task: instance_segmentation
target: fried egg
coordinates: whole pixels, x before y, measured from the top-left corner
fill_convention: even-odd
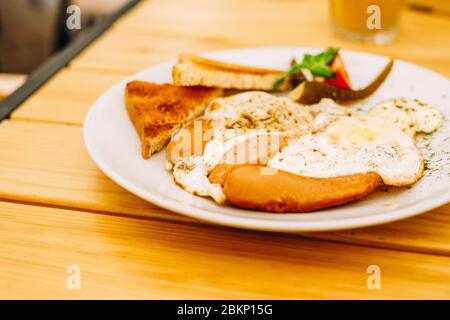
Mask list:
[[[202,157],[196,156],[191,156],[181,161],[174,165],[173,172],[174,180],[186,191],[199,196],[208,196],[214,199],[218,203],[223,203],[226,198],[219,183],[217,184],[210,183],[207,176],[209,171],[208,166],[205,162]]]
[[[178,161],[173,168],[173,173],[175,181],[187,191],[199,195],[212,197],[216,202],[221,203],[226,201],[220,185],[211,183],[206,176],[219,164],[264,164],[285,144],[285,133],[278,131],[256,130],[228,129],[218,134],[206,144],[203,155],[199,156],[191,156]]]
[[[419,132],[426,133],[431,133],[441,127],[444,121],[443,115],[438,111],[432,108],[428,105],[416,99],[399,98],[397,99],[392,99],[375,106],[369,111],[368,115],[374,117],[378,117],[384,120],[384,121],[392,123],[398,126],[406,133],[412,136]]]
[[[268,162],[269,167],[279,169],[303,176],[324,178],[371,172],[377,173],[386,185],[397,186],[404,186],[414,184],[423,174],[423,161],[422,154],[416,146],[412,137],[404,132],[395,124],[387,123],[382,118],[365,116],[355,116],[340,119],[331,124],[325,131],[321,132],[308,134],[292,141]]]
[[[348,107],[340,106],[330,99],[323,99],[316,105],[302,106],[284,97],[279,97],[263,92],[245,92],[233,96],[216,99],[208,108],[203,118],[210,122],[213,130],[213,138],[207,142],[201,155],[193,155],[181,159],[173,166],[173,175],[176,182],[187,191],[196,195],[209,196],[219,203],[223,203],[226,199],[220,184],[211,183],[208,179],[209,173],[219,164],[257,163],[303,176],[323,178],[373,172],[378,174],[386,185],[395,186],[406,186],[415,183],[423,174],[423,157],[420,151],[415,145],[414,136],[417,132],[430,133],[438,129],[443,124],[443,115],[418,100],[404,99],[393,99],[373,107],[367,116],[354,116]],[[260,154],[260,145],[271,147],[263,152],[265,156]],[[277,144],[283,139],[283,143]]]
[[[349,117],[351,113],[348,108],[338,105],[332,99],[323,99],[320,103],[310,106],[302,106],[285,97],[279,97],[263,92],[246,92],[232,96],[214,100],[205,113],[204,119],[210,122],[214,132],[212,140],[206,143],[203,154],[182,158],[173,166],[173,175],[175,180],[183,189],[196,195],[209,196],[219,203],[225,202],[225,198],[220,185],[209,182],[207,175],[219,164],[266,164],[268,160],[286,144],[286,140],[291,139],[313,132],[321,131],[338,119],[344,117]]]
[[[324,130],[332,123],[342,118],[353,116],[350,108],[339,105],[333,99],[323,98],[319,103],[311,105],[307,107],[313,119],[312,122],[312,132],[318,132]]]

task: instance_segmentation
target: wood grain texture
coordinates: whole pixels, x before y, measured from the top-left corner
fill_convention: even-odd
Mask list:
[[[450,56],[450,44],[447,31],[450,27],[450,22],[448,18],[405,9],[402,17],[400,34],[394,43],[387,45],[372,45],[344,40],[336,36],[330,28],[327,4],[327,0],[281,1],[241,0],[217,1],[153,0],[145,2],[138,8],[132,11],[114,27],[73,62],[71,67],[92,70],[104,70],[127,73],[133,73],[148,66],[175,57],[182,51],[198,52],[239,47],[264,46],[338,46],[345,49],[358,50],[387,55],[413,62],[450,76],[450,61],[446,57]]]
[[[448,76],[450,72],[449,18],[406,10],[404,14],[398,39],[389,46],[370,46],[338,39],[330,30],[325,0],[241,0],[150,0],[139,4],[28,100],[12,115],[12,119],[0,123],[0,199],[10,202],[0,202],[0,298],[348,298],[450,298],[450,204],[408,220],[375,227],[341,232],[293,235],[244,231],[213,226],[161,209],[136,197],[116,185],[99,171],[87,154],[83,145],[81,125],[89,107],[102,92],[124,77],[142,69],[178,56],[181,51],[200,52],[221,49],[255,46],[336,46],[388,55],[414,62]],[[367,265],[378,264],[382,271],[382,290],[368,290],[365,285]],[[67,265],[80,265],[82,274],[82,290],[74,291],[66,289]]]
[[[326,1],[318,0],[263,1],[259,0],[239,1],[216,1],[154,0],[141,3],[76,58],[67,69],[63,71],[28,100],[12,115],[12,119],[28,119],[77,124],[81,124],[89,107],[102,92],[122,78],[150,66],[177,58],[180,52],[190,51],[196,53],[215,50],[241,47],[262,46],[310,46],[325,47],[331,45],[353,50],[360,50],[387,55],[407,60],[432,69],[450,77],[450,44],[447,31],[450,27],[450,20],[444,17],[406,10],[403,17],[401,33],[395,43],[384,46],[377,46],[345,41],[335,36],[330,28]],[[313,15],[302,14],[314,11]]]
[[[426,11],[430,10],[433,14],[446,14],[446,15],[450,14],[450,2],[448,1],[436,0],[406,0],[405,2],[410,6],[414,8],[419,9]]]
[[[206,227],[179,223],[165,223],[152,220],[129,218],[0,202],[0,294],[0,298],[16,299],[25,297],[69,299],[88,298],[159,298],[203,298],[207,299],[232,298],[312,298],[352,298],[356,299],[371,298],[381,299],[402,298],[445,299],[450,297],[450,257],[398,252],[305,239],[298,236],[242,231],[217,227]],[[69,290],[66,286],[68,265],[79,265],[81,273],[81,290]],[[378,265],[381,271],[381,290],[369,290],[366,285],[368,275],[366,271],[369,265]]]
[[[0,125],[0,182],[0,198],[18,201],[34,202],[38,203],[135,216],[143,216],[173,221],[197,221],[159,208],[138,198],[124,190],[106,177],[95,165],[89,157],[82,142],[81,127],[24,121],[6,121]],[[424,252],[450,256],[450,204],[423,215],[406,220],[377,227],[334,233],[307,234],[307,236],[357,244],[417,252]]]
[[[19,119],[29,119],[37,121],[45,121],[61,123],[81,125],[89,108],[102,93],[114,84],[122,80],[123,76],[109,73],[91,72],[86,72],[64,69],[51,79],[32,96],[28,99],[12,114],[12,118]]]
[[[139,199],[115,184],[98,169],[88,155],[83,143],[81,127],[34,122],[4,121],[0,126],[0,163],[0,189],[0,198],[42,203],[118,213],[126,213],[134,215],[149,215],[156,217],[161,215],[167,216],[166,212],[149,203]]]

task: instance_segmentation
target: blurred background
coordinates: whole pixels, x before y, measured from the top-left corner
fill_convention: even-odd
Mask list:
[[[53,53],[66,45],[77,36],[80,31],[93,25],[113,13],[128,1],[126,0],[9,0],[0,0],[0,71],[5,72],[26,74],[31,72],[48,58]],[[71,5],[77,5],[81,10],[81,30],[70,30],[66,28],[67,8]]]
[[[131,0],[0,0],[0,99],[12,91],[25,81],[27,75],[48,60],[51,55],[68,45],[80,34],[115,12]],[[421,11],[438,11],[446,15],[450,15],[450,0],[329,0],[328,3],[331,26],[338,35],[349,40],[379,43],[388,43],[395,40],[400,12],[400,6],[407,5]],[[366,11],[358,11],[358,6],[364,8],[371,3],[378,3],[384,12],[392,13],[386,21],[390,23],[377,33],[363,34],[368,29],[359,22],[358,12],[365,15],[360,18],[366,20]],[[67,8],[72,5],[80,6],[81,12],[81,30],[70,30],[65,26],[68,15]],[[293,1],[304,1],[302,0],[289,0]]]
[[[27,75],[48,60],[50,56],[70,43],[82,32],[114,13],[130,0],[0,0],[0,98],[11,92],[25,81]],[[77,5],[81,10],[81,29],[69,30],[66,26],[66,20],[68,16],[67,8],[72,5]]]

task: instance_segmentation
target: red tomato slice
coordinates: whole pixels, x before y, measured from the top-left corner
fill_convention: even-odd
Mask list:
[[[330,65],[330,69],[335,73],[335,78],[331,79],[324,79],[324,83],[337,87],[348,90],[351,90],[351,87],[348,75],[346,71],[345,66],[339,54],[336,54]]]

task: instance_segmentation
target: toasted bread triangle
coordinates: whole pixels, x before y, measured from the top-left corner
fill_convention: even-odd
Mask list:
[[[130,117],[140,137],[142,145],[142,157],[148,159],[150,155],[162,149],[170,139],[173,133],[185,124],[203,113],[204,109],[211,100],[222,95],[222,89],[195,86],[191,87],[181,87],[169,84],[159,84],[140,81],[127,82],[125,93],[125,104]]]

